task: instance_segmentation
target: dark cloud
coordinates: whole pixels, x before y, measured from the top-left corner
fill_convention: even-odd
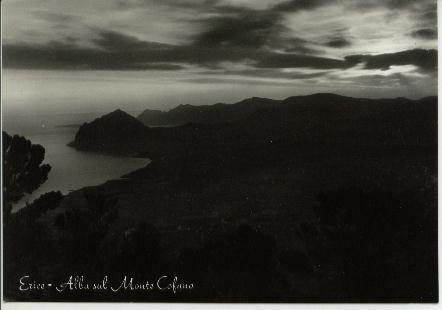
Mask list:
[[[385,6],[391,9],[399,9],[408,7],[416,5],[416,0],[386,0],[370,1],[370,0],[366,2],[373,2],[375,5],[380,6]]]
[[[324,70],[333,69],[346,69],[363,62],[366,69],[387,69],[394,65],[414,65],[423,70],[430,71],[436,69],[437,51],[418,49],[379,55],[353,55],[340,59],[308,55],[309,42],[301,38],[286,37],[286,30],[282,25],[278,16],[272,13],[255,16],[247,8],[229,17],[224,16],[211,19],[214,23],[208,25],[208,20],[202,21],[209,28],[189,44],[181,46],[144,41],[136,37],[113,31],[103,31],[95,29],[97,38],[93,42],[95,46],[87,48],[76,45],[75,41],[68,38],[58,41],[53,41],[43,45],[7,44],[3,45],[3,64],[5,68],[63,70],[181,70],[185,64],[208,68],[219,68],[222,62],[247,63],[257,69],[305,68]],[[343,37],[337,37],[326,43],[329,47],[345,47],[350,43]],[[286,52],[276,52],[269,47],[278,48]]]
[[[281,53],[272,53],[261,59],[257,62],[256,67],[263,68],[304,68],[327,69],[342,69],[347,68],[350,66],[348,62],[344,60],[328,58],[324,57],[318,57],[306,55],[293,54]]]
[[[64,70],[179,70],[183,68],[181,65],[175,64],[168,61],[164,62],[159,61],[149,62],[148,58],[141,56],[142,51],[134,52],[119,50],[103,50],[99,48],[84,48],[68,44],[64,42],[53,41],[43,45],[33,46],[17,44],[3,46],[3,64],[4,68],[22,69]]]
[[[184,69],[184,66],[179,65],[175,64],[158,63],[156,64],[146,64],[139,66],[139,70],[149,70],[168,71],[175,71]]]
[[[162,49],[170,47],[170,45],[154,42],[149,42],[143,41],[133,36],[128,35],[124,34],[114,31],[99,31],[99,37],[93,41],[96,45],[106,50],[115,51],[139,50],[146,49]]]
[[[240,84],[245,85],[250,85],[257,86],[255,85],[272,86],[276,86],[287,85],[287,82],[279,80],[267,81],[263,80],[259,80],[239,78],[235,79],[236,78],[215,78],[206,77],[202,78],[190,78],[185,80],[188,82],[203,84],[231,84],[236,85]]]
[[[364,87],[385,87],[387,86],[392,87],[396,87],[411,86],[415,80],[403,74],[399,73],[395,73],[390,75],[366,75],[358,76],[350,78],[334,78],[335,80],[337,79],[341,81],[346,81],[350,83]]]
[[[345,61],[304,55],[275,53],[271,52],[234,49],[211,49],[188,46],[177,46],[165,49],[147,49],[136,51],[104,51],[99,49],[81,48],[67,48],[61,45],[52,44],[43,46],[7,45],[3,46],[3,68],[40,69],[54,70],[58,69],[71,70],[142,70],[151,69],[151,64],[188,64],[211,68],[215,67],[221,62],[227,61],[232,62],[251,61],[257,63],[257,67],[268,68],[316,68],[321,69],[342,68],[346,65]]]
[[[421,15],[420,17],[425,20],[433,24],[436,24],[437,22],[437,10],[435,7],[434,9],[426,12],[422,14]]]
[[[433,1],[431,0],[422,0],[418,1],[414,0],[360,0],[358,1],[354,1],[351,5],[356,9],[365,10],[370,9],[387,8],[391,10],[397,10],[411,8],[415,7],[416,5],[420,6],[424,4]]]
[[[201,10],[210,8],[216,5],[220,0],[120,0],[116,3],[119,9],[132,9],[147,8],[155,6],[159,6],[167,8],[180,9],[184,9]]]
[[[417,49],[409,50],[394,53],[383,54],[377,55],[353,55],[345,57],[345,59],[351,66],[360,63],[365,63],[365,69],[378,69],[387,70],[394,65],[398,66],[405,65],[414,65],[425,71],[433,71],[437,69],[437,50],[431,49],[432,50]]]
[[[292,36],[292,31],[287,26],[283,15],[273,10],[255,10],[243,7],[224,6],[216,8],[225,14],[217,14],[208,18],[201,19],[196,22],[200,25],[203,31],[194,38],[193,45],[197,46],[210,47],[242,48],[270,50],[282,50],[287,52],[305,54],[318,54],[322,52],[315,48],[315,43],[299,37]]]
[[[424,5],[430,5],[436,1],[434,0],[422,0],[418,1],[414,0],[354,0],[350,1],[328,0],[288,0],[274,5],[270,10],[283,13],[291,13],[306,10],[313,10],[320,7],[337,4],[345,5],[356,10],[362,10],[384,8],[392,10],[408,9],[410,8],[421,7]]]
[[[314,9],[318,7],[331,4],[336,1],[332,0],[289,0],[275,5],[275,6],[271,9],[275,11],[286,12],[294,12],[304,10],[309,10]]]
[[[205,26],[206,30],[196,37],[194,44],[202,46],[225,47],[245,47],[256,48],[270,45],[283,34],[286,29],[282,24],[280,16],[274,13],[249,11],[247,10],[238,14],[231,16],[218,16],[199,21]]]
[[[53,24],[54,27],[66,27],[71,23],[76,22],[80,22],[83,18],[80,16],[62,13],[56,13],[51,11],[45,10],[36,10],[32,11],[32,13],[33,17],[34,16],[38,19],[43,20],[49,23]]]
[[[347,47],[351,45],[351,42],[345,38],[343,37],[335,37],[337,38],[333,38],[325,44],[326,46],[334,48],[338,48]]]
[[[437,0],[354,0],[350,1],[330,0],[286,0],[269,7],[265,10],[268,12],[291,13],[306,10],[313,10],[320,7],[337,4],[347,5],[356,9],[361,9],[386,8],[393,10],[400,9],[418,7],[435,4]],[[142,7],[160,6],[173,9],[187,9],[215,13],[237,12],[242,9],[248,9],[240,4],[232,5],[225,5],[222,0],[119,0],[118,7],[122,9],[136,9]]]
[[[280,70],[276,69],[247,69],[245,70],[227,70],[209,71],[205,71],[200,74],[209,75],[231,75],[238,76],[253,77],[279,79],[291,79],[295,80],[302,79],[311,79],[326,76],[329,72],[325,71],[313,72],[314,73],[296,72],[284,72]]]
[[[411,36],[417,38],[429,40],[436,39],[437,37],[437,30],[429,28],[424,28],[415,31],[411,33]]]
[[[300,44],[299,42],[293,43],[295,44],[290,45],[290,40],[287,41],[287,46],[284,50],[285,52],[290,53],[302,54],[315,55],[324,54],[324,51],[315,48],[309,47],[309,46],[305,44]]]
[[[94,41],[97,47],[86,48],[60,41],[51,42],[44,45],[32,46],[24,44],[5,44],[3,48],[3,64],[5,68],[49,69],[82,70],[144,70],[151,69],[153,64],[162,64],[156,69],[165,68],[164,64],[173,64],[166,69],[181,69],[177,65],[185,64],[206,67],[215,67],[222,62],[246,62],[255,63],[258,68],[315,68],[319,69],[342,68],[347,66],[346,62],[341,60],[298,54],[273,52],[265,49],[233,46],[206,46],[199,43],[190,45],[180,46],[143,41],[134,37],[114,32],[103,31],[98,34],[99,38]]]

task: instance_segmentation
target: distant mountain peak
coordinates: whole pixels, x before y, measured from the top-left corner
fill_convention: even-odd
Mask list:
[[[211,105],[199,105],[181,104],[170,110],[165,112],[159,111],[146,110],[137,117],[144,124],[148,126],[173,126],[191,123],[205,123],[203,124],[229,122],[247,118],[257,114],[266,113],[280,108],[291,109],[300,109],[303,111],[314,110],[330,111],[330,109],[341,109],[343,104],[366,103],[371,103],[374,99],[354,98],[337,94],[324,92],[307,95],[292,96],[282,100],[264,98],[262,97],[250,97],[232,104],[219,103]],[[411,99],[398,99],[408,103]]]
[[[179,105],[169,111],[185,111],[191,109],[198,108],[198,106],[196,106],[188,104],[179,104]]]
[[[120,152],[119,148],[127,146],[128,143],[144,137],[148,129],[144,124],[137,119],[121,109],[117,109],[114,111],[104,115],[89,123],[83,124],[79,129],[75,137],[75,140],[69,144],[79,149],[89,149],[94,150],[109,149],[116,153]]]
[[[329,93],[323,92],[325,93],[318,93],[307,95],[300,95],[287,97],[285,100],[288,100],[300,98],[317,98],[326,99],[330,99],[335,98],[333,99],[342,98],[351,98],[349,97],[348,97],[340,95],[333,93]]]
[[[244,99],[237,103],[235,104],[248,103],[253,103],[259,101],[275,101],[272,99],[270,99],[262,97],[258,97],[254,96],[255,97],[251,97]]]
[[[88,124],[94,124],[94,123],[98,125],[106,123],[112,123],[115,125],[121,124],[122,125],[136,127],[146,127],[137,118],[124,111],[120,109],[119,109],[114,110],[114,111],[104,115],[90,123]]]
[[[102,116],[102,118],[105,117],[126,117],[135,118],[126,112],[120,109],[117,109],[112,112],[109,113]]]

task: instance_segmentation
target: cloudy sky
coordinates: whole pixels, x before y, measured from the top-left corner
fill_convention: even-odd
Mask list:
[[[165,109],[181,103],[208,104],[221,101],[230,102],[251,96],[282,98],[293,95],[326,92],[365,97],[390,97],[403,96],[416,98],[436,94],[437,25],[436,0],[169,0],[2,0],[3,75],[4,105],[18,107],[27,107],[30,103],[48,107],[68,102],[71,110],[87,108],[94,102],[113,107],[124,105],[134,109],[145,107]]]

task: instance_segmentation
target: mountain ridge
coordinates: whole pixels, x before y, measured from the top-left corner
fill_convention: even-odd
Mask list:
[[[187,154],[223,152],[227,150],[242,152],[246,149],[269,149],[267,144],[279,145],[280,149],[293,147],[316,150],[335,149],[340,150],[352,148],[360,150],[383,147],[434,147],[437,135],[436,124],[433,116],[437,113],[437,100],[433,97],[415,100],[397,98],[387,99],[370,99],[345,97],[327,94],[318,94],[314,96],[290,97],[280,101],[263,98],[248,98],[234,105],[221,106],[221,111],[191,106],[191,114],[186,109],[190,106],[181,106],[185,111],[174,116],[167,125],[181,124],[174,126],[149,127],[120,109],[81,126],[74,140],[69,145],[80,150],[106,152],[124,155],[147,157],[151,159]]]
[[[234,121],[251,115],[258,111],[273,108],[278,108],[279,105],[288,104],[312,104],[321,103],[326,104],[343,102],[363,102],[367,103],[383,101],[387,102],[402,101],[412,102],[434,100],[437,96],[430,96],[419,99],[411,99],[402,97],[394,98],[357,98],[330,93],[315,93],[317,94],[294,96],[290,96],[280,100],[261,97],[250,97],[231,104],[223,103],[218,103],[210,105],[201,105],[181,104],[167,111],[147,109],[138,115],[137,119],[147,126],[175,126],[182,125],[186,123],[216,123],[228,121]]]

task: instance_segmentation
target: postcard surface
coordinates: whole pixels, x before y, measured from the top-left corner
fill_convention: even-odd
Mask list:
[[[2,4],[2,153],[3,300],[7,302],[78,302],[332,303],[438,303],[437,122],[437,4],[435,0],[407,1],[385,0],[326,1],[274,0],[80,0],[4,0]]]

